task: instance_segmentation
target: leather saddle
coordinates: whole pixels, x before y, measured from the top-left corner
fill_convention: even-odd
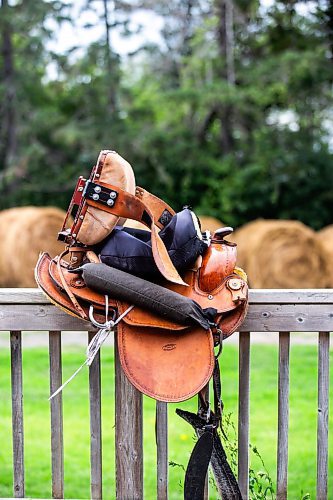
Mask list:
[[[130,382],[143,393],[159,401],[178,402],[199,394],[200,406],[198,414],[177,410],[178,414],[193,426],[199,437],[191,456],[186,473],[184,489],[186,500],[202,500],[207,469],[211,462],[220,493],[227,500],[241,499],[239,488],[228,463],[217,430],[221,424],[222,408],[220,378],[218,359],[223,341],[239,328],[247,312],[248,290],[246,274],[236,266],[237,246],[224,238],[233,230],[222,227],[213,234],[201,233],[197,219],[194,214],[188,245],[181,248],[180,254],[185,253],[186,269],[177,269],[161,235],[168,237],[172,223],[177,215],[169,205],[142,188],[135,186],[134,175],[130,165],[113,151],[102,151],[88,179],[79,178],[59,237],[67,246],[62,254],[54,258],[45,253],[40,256],[35,271],[37,284],[54,304],[68,313],[95,325],[99,330],[88,348],[86,364],[90,364],[109,332],[114,330],[117,337],[121,365]],[[119,228],[128,218],[147,227],[150,233],[145,235],[158,275],[150,279],[119,270],[101,262],[100,245],[114,234],[125,236]],[[214,407],[212,411],[205,395],[205,387],[213,377]],[[193,238],[196,242],[195,259],[189,259],[187,255]],[[114,241],[110,248],[118,248]],[[74,221],[70,227],[71,216]]]
[[[223,239],[230,229],[223,228],[216,232],[210,240],[203,256],[199,256],[193,268],[185,271],[180,276],[174,268],[162,242],[158,237],[158,228],[164,227],[174,212],[168,205],[141,188],[136,188],[134,195],[121,188],[134,183],[128,180],[129,165],[114,152],[102,151],[89,180],[79,179],[68,213],[72,214],[73,204],[78,207],[72,228],[66,228],[67,217],[59,237],[67,242],[70,259],[69,263],[61,256],[53,258],[44,253],[40,256],[35,273],[37,283],[54,304],[60,307],[68,313],[89,321],[89,309],[93,308],[96,324],[104,325],[108,313],[115,317],[124,315],[117,327],[116,335],[118,341],[120,360],[124,371],[131,383],[143,393],[160,401],[173,402],[185,400],[198,393],[209,381],[213,373],[215,360],[214,347],[236,330],[246,314],[248,289],[244,273],[236,267],[236,245]],[[88,238],[84,230],[87,214],[90,209],[101,212],[104,217],[102,228],[102,237],[113,228],[120,218],[131,218],[142,222],[151,229],[154,258],[161,272],[160,286],[198,304],[202,309],[213,308],[216,312],[212,328],[206,329],[199,325],[186,325],[169,318],[164,311],[162,315],[137,305],[124,316],[131,304],[131,293],[126,301],[118,297],[111,282],[101,291],[87,286],[80,268],[83,263],[91,261],[103,265],[93,251],[95,245],[101,238],[97,229],[94,234],[88,226]],[[116,176],[118,185],[107,182],[108,178],[103,176],[103,164],[107,166],[111,180]],[[90,223],[101,219],[101,214],[89,214]],[[78,240],[77,233],[85,243],[89,239],[89,245]],[[107,224],[107,215],[111,216],[111,224]],[[104,181],[98,181],[99,175]]]

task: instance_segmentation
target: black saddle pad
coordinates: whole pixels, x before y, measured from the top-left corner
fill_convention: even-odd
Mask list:
[[[112,232],[95,250],[100,256],[102,262],[112,267],[128,272],[137,276],[146,277],[159,276],[159,271],[154,261],[151,243],[151,236],[149,231],[129,228],[116,227]],[[161,230],[159,234],[165,246],[176,269],[180,272],[190,268],[194,263],[198,256],[203,254],[208,245],[202,239],[196,217],[192,211],[186,208],[174,215],[168,224]]]

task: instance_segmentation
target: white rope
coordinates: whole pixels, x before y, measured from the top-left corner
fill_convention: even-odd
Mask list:
[[[86,351],[86,359],[83,364],[79,367],[67,381],[63,384],[50,396],[49,400],[53,399],[56,395],[60,393],[63,389],[81,370],[85,365],[90,366],[101,347],[111,332],[114,332],[114,327],[133,309],[134,305],[131,306],[122,314],[114,321],[112,320],[108,320],[108,301],[106,298],[106,320],[104,324],[98,322],[94,319],[93,314],[93,308],[91,305],[89,312],[89,317],[91,321],[95,326],[100,328],[89,344]]]

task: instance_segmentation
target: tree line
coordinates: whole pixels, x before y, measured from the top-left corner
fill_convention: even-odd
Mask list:
[[[60,53],[51,50],[49,42],[55,35],[56,27],[66,22],[76,23],[70,4],[57,0],[46,1],[0,0],[0,209],[21,205],[55,205],[66,208],[78,175],[88,173],[100,149],[114,148],[133,165],[138,183],[163,198],[177,209],[189,204],[199,213],[216,216],[228,224],[238,226],[257,217],[298,219],[317,229],[332,222],[333,186],[332,95],[333,69],[333,1],[323,0],[308,2],[293,0],[276,0],[267,5],[255,0],[84,0],[80,8],[87,13],[97,11],[103,35],[98,41]],[[132,34],[131,16],[138,11],[151,11],[163,20],[159,43],[150,43],[143,36],[136,51],[124,58],[111,41],[115,29],[125,45]],[[50,77],[51,63],[55,76]]]

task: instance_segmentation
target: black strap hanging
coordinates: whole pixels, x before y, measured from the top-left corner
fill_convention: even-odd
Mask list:
[[[199,438],[191,455],[185,476],[184,500],[203,500],[204,496],[204,489],[206,476],[210,462],[219,492],[223,500],[242,500],[242,496],[236,479],[227,460],[227,457],[218,433],[216,424],[217,424],[214,413],[211,413],[211,422],[216,422],[212,424],[207,423],[204,419],[193,413],[178,409],[176,411],[178,415],[191,424]],[[204,455],[201,461],[199,455],[201,452]],[[212,439],[212,448],[209,447]],[[211,453],[208,460],[208,455],[211,449]]]
[[[213,435],[212,430],[206,430],[199,438],[192,452],[186,471],[184,487],[184,500],[203,500],[204,494],[205,480],[212,454],[213,446]]]
[[[221,351],[221,347],[215,359],[215,365],[213,375],[214,405],[214,413],[210,409],[209,402],[205,400],[203,393],[199,392],[200,403],[200,407],[197,414],[177,409],[177,414],[192,425],[198,437],[198,440],[192,452],[187,468],[185,476],[184,495],[184,500],[203,500],[204,496],[205,480],[210,463],[212,468],[216,482],[218,488],[223,500],[242,500],[242,496],[237,481],[227,460],[227,457],[218,432],[218,427],[221,425],[223,404],[221,398],[221,382],[218,356]]]

